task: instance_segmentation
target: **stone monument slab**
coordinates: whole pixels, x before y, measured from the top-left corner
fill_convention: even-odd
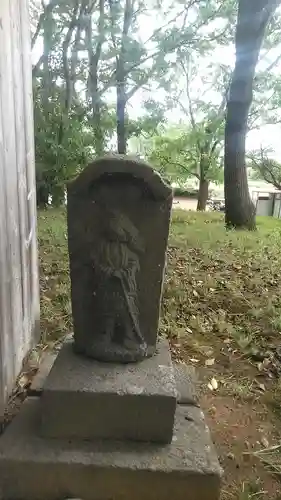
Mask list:
[[[172,190],[151,167],[146,164],[126,157],[113,156],[103,158],[92,163],[69,185],[67,211],[72,304],[74,328],[74,345],[75,351],[101,361],[126,363],[139,361],[154,354],[156,346],[160,305],[172,200]]]
[[[89,439],[126,439],[138,441],[149,441],[167,443],[171,441],[173,433],[174,418],[177,400],[177,391],[168,343],[165,339],[158,343],[156,353],[152,358],[148,358],[137,364],[123,364],[103,363],[81,356],[77,356],[73,351],[71,343],[66,343],[62,348],[45,383],[41,399],[42,417],[42,432],[44,436]]]

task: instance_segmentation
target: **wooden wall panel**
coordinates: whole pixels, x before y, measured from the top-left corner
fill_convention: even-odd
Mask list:
[[[0,163],[0,417],[21,368],[23,359],[36,339],[35,326],[38,322],[39,306],[36,231],[36,212],[33,131],[33,117],[29,25],[27,0],[1,0],[0,5]]]

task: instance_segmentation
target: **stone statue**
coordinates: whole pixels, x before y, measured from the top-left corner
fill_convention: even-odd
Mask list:
[[[88,348],[88,353],[92,353],[96,359],[111,361],[121,360],[125,363],[139,360],[147,356],[147,344],[141,332],[139,320],[138,299],[136,276],[140,269],[140,255],[144,250],[144,244],[137,229],[129,218],[118,209],[107,209],[103,207],[99,233],[90,256],[90,260],[97,285],[95,293],[95,307],[98,312],[98,322],[95,326],[95,334]]]

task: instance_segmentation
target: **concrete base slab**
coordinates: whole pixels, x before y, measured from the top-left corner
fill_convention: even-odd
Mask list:
[[[177,393],[173,367],[167,340],[163,340],[158,344],[157,352],[152,358],[148,358],[137,364],[126,365],[107,363],[103,363],[77,355],[73,351],[71,343],[66,343],[61,349],[44,386],[41,401],[42,425],[42,434],[47,437],[97,439],[95,438],[161,442],[166,443],[171,441],[173,433],[174,418],[177,400]]]
[[[80,498],[84,500],[219,500],[221,472],[202,413],[198,408],[190,406],[178,406],[172,443],[168,445],[111,441],[97,441],[93,442],[74,440],[46,439],[39,436],[40,400],[32,397],[24,403],[22,410],[0,438],[0,497],[4,500],[56,500],[68,498]]]
[[[193,366],[177,363],[173,363],[177,394],[177,400],[179,404],[189,404],[199,406],[198,388],[199,384],[196,374],[195,368]],[[48,376],[55,361],[58,355],[58,351],[46,351],[40,364],[38,371],[33,380],[31,386],[28,391],[28,396],[36,396],[41,395]],[[68,341],[72,341],[72,336],[70,336]]]
[[[199,386],[198,381],[194,367],[189,365],[173,363],[174,369],[174,375],[175,377],[178,396],[178,403],[190,405],[199,406],[198,387]]]
[[[36,374],[34,377],[30,387],[28,391],[29,395],[34,396],[42,394],[43,387],[49,374],[54,363],[57,357],[58,353],[53,351],[46,351],[43,356]]]

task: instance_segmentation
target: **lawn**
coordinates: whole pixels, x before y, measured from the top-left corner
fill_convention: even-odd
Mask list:
[[[281,489],[278,477],[281,472],[281,452],[278,447],[281,435],[281,329],[281,221],[270,218],[259,218],[257,232],[225,232],[221,214],[174,211],[171,227],[168,255],[168,264],[160,325],[160,334],[168,336],[174,358],[177,362],[188,363],[196,366],[201,382],[201,401],[225,474],[222,496],[222,500],[234,499],[245,500],[281,500]],[[39,230],[42,343],[52,346],[71,330],[71,315],[65,211],[50,209],[39,214]]]

